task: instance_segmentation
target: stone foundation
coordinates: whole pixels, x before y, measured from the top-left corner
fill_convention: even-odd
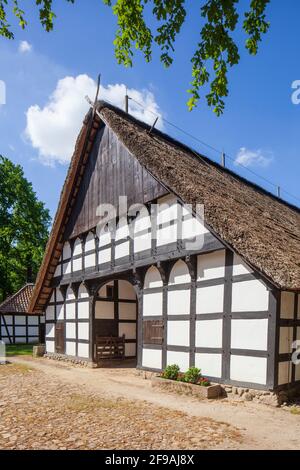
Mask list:
[[[97,368],[97,364],[94,363],[87,360],[83,360],[71,357],[66,355],[55,353],[48,353],[44,354],[44,357],[48,359],[55,360],[62,362],[70,363],[71,364],[77,366],[89,368]]]
[[[227,386],[223,386],[224,394],[227,398],[235,400],[248,401],[265,404],[270,406],[279,407],[294,400],[295,398],[300,397],[300,386],[290,386],[290,388],[286,388],[281,390],[275,391],[269,391],[257,390],[226,385]]]

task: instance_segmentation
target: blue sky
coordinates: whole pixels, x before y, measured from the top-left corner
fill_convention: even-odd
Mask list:
[[[47,35],[39,24],[36,10],[27,13],[30,26],[23,32],[17,28],[14,42],[0,38],[0,79],[6,83],[7,94],[6,105],[0,106],[0,153],[21,164],[39,197],[54,215],[66,172],[75,134],[87,108],[84,99],[85,91],[93,92],[93,80],[100,71],[102,75],[102,98],[110,98],[118,103],[123,101],[123,88],[114,86],[125,84],[139,100],[167,119],[203,141],[248,165],[249,169],[281,186],[297,197],[298,201],[283,193],[290,202],[299,205],[300,195],[299,176],[300,172],[299,143],[300,106],[292,103],[292,82],[300,78],[299,55],[299,25],[300,3],[296,0],[272,1],[267,12],[272,25],[260,48],[258,56],[250,57],[241,47],[241,63],[230,72],[230,91],[224,115],[218,119],[202,100],[193,112],[188,111],[186,105],[190,76],[190,61],[198,36],[200,20],[199,13],[199,2],[188,0],[188,21],[176,43],[176,53],[173,66],[167,70],[160,64],[158,50],[154,51],[152,63],[146,64],[139,53],[135,56],[133,69],[126,69],[114,60],[113,39],[117,22],[110,9],[102,4],[101,0],[76,0],[75,6],[58,0],[54,4],[57,15],[54,32]],[[215,159],[219,159],[219,154],[175,130],[165,123],[163,130]],[[231,162],[227,162],[233,169],[273,191],[276,189]],[[236,35],[239,43],[245,39],[239,31]],[[145,113],[140,116],[151,121],[152,114]],[[249,2],[245,0],[241,4],[246,6]]]

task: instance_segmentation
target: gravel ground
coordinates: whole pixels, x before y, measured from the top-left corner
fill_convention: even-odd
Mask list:
[[[67,383],[56,377],[49,378],[43,371],[15,363],[0,367],[0,449],[152,449],[191,449],[238,448],[242,440],[241,435],[235,427],[209,418],[195,417],[180,411],[173,410],[140,400],[130,400],[120,397],[108,397],[100,392],[93,393],[83,386]]]

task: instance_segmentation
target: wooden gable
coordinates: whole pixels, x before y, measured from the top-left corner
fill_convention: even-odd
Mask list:
[[[105,126],[99,129],[99,130],[83,174],[81,184],[67,226],[64,238],[66,240],[77,236],[95,227],[99,221],[99,217],[96,214],[98,206],[102,203],[109,203],[118,208],[119,196],[127,195],[128,201],[128,206],[135,203],[146,203],[168,193],[164,186],[154,179],[132,154],[128,150],[109,127]]]

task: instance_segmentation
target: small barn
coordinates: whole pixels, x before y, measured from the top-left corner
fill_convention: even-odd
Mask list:
[[[24,344],[43,343],[45,339],[45,318],[43,314],[29,314],[28,309],[34,286],[33,284],[28,283],[13,295],[9,297],[0,304],[0,340],[4,341],[7,344],[16,344],[20,343]]]
[[[299,210],[202,155],[108,103],[100,102],[85,118],[61,195],[51,234],[29,307],[30,312],[46,313],[46,351],[50,355],[96,364],[108,358],[125,357],[135,361],[137,369],[160,371],[170,364],[178,364],[183,372],[191,366],[198,366],[210,381],[270,391],[300,381],[300,366],[292,362],[293,341],[300,338],[300,216]],[[105,218],[111,207],[115,208],[115,225]],[[126,196],[127,212],[123,207]]]

